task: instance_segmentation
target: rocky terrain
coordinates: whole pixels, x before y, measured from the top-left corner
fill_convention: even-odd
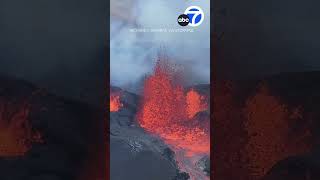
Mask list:
[[[175,154],[160,138],[150,134],[140,127],[136,118],[137,112],[140,105],[139,102],[140,97],[132,93],[113,87],[110,92],[119,92],[123,106],[118,112],[111,112],[110,123],[110,148],[111,152],[110,155],[111,159],[110,163],[111,167],[111,180],[117,180],[132,179],[147,180],[151,179],[156,180],[185,180],[189,179],[189,174],[180,171],[175,160]],[[209,174],[210,162],[208,157],[198,162],[197,166]],[[204,92],[209,88],[202,88]],[[199,116],[205,116],[200,113]],[[201,89],[201,85],[197,88]]]
[[[139,107],[139,97],[136,95],[122,90],[118,88],[111,88],[111,91],[116,91],[121,93],[121,102],[123,103],[123,107],[117,112],[111,112],[110,116],[110,155],[111,159],[110,164],[111,180],[135,179],[148,180],[148,179],[173,180],[174,178],[182,180],[184,178],[177,178],[179,175],[179,171],[175,162],[173,152],[158,138],[150,135],[141,128],[136,121],[137,108]]]

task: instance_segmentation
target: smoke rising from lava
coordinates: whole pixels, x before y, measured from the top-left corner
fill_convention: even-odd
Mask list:
[[[182,27],[177,24],[176,19],[191,3],[178,1],[136,0],[111,0],[111,7],[113,7],[111,14],[111,37],[110,46],[111,84],[122,88],[136,92],[140,82],[142,82],[145,75],[151,73],[156,61],[151,58],[156,56],[159,47],[163,46],[167,47],[167,52],[172,58],[175,64],[183,64],[185,68],[184,72],[188,79],[187,85],[198,83],[209,83],[210,71],[210,42],[209,38],[210,31],[209,2],[206,1],[192,2],[192,5],[200,5],[206,15],[203,24],[198,28],[194,29],[194,33],[136,33],[130,32],[130,28],[144,28],[148,29],[153,28],[171,28],[176,29]]]

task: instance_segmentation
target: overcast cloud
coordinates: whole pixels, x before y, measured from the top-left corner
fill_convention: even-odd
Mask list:
[[[174,63],[185,66],[185,69],[190,76],[188,78],[188,83],[192,84],[197,83],[208,83],[210,79],[210,26],[209,9],[210,5],[208,0],[196,2],[188,2],[181,0],[166,0],[162,1],[156,0],[111,0],[111,40],[110,44],[111,60],[111,84],[120,87],[130,88],[139,82],[144,75],[151,72],[155,62],[156,56],[160,47],[164,47]],[[192,5],[196,5],[201,7],[205,14],[205,20],[199,27],[193,28],[194,33],[138,33],[130,32],[130,29],[137,28],[153,29],[158,28],[176,29],[181,28],[187,29],[177,24],[176,20],[179,15],[184,13],[185,9]]]

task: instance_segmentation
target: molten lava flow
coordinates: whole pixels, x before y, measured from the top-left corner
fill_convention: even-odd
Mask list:
[[[120,95],[113,93],[111,93],[110,98],[110,112],[116,112],[120,110],[120,109],[123,105],[120,100]]]
[[[199,93],[192,89],[187,93],[186,99],[187,103],[187,114],[190,119],[194,117],[198,112],[205,111],[207,109],[207,105],[201,101],[203,101],[204,97],[199,94]]]
[[[203,155],[208,155],[210,151],[209,124],[203,125],[210,120],[202,121],[196,118],[195,114],[205,109],[201,103],[201,96],[196,91],[192,90],[185,95],[182,85],[176,82],[174,78],[176,72],[168,62],[164,61],[158,61],[153,74],[148,77],[145,81],[143,95],[144,95],[142,107],[138,116],[139,123],[143,128],[151,133],[158,135],[161,138],[174,150],[176,155],[181,154],[182,152],[184,158],[191,159],[196,156]],[[187,171],[192,177],[193,172],[188,168],[184,161],[178,160],[181,158],[176,158],[180,169]],[[192,121],[188,120],[193,117]]]
[[[0,157],[7,157],[22,156],[31,149],[33,143],[42,142],[41,135],[37,132],[33,131],[30,122],[28,121],[29,109],[27,106],[21,106],[16,110],[12,104],[1,101],[0,104]]]

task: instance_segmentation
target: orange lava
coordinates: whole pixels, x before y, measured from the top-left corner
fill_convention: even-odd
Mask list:
[[[29,110],[28,106],[20,106],[17,108],[13,105],[9,103],[5,103],[1,101],[0,104],[0,157],[9,157],[22,156],[26,154],[31,148],[33,143],[42,142],[40,133],[33,131],[30,123],[28,120]]]
[[[188,118],[192,118],[199,112],[204,111],[208,108],[206,103],[201,102],[205,99],[203,96],[202,96],[196,91],[192,89],[187,93],[186,97],[187,107],[187,112]]]
[[[120,100],[120,95],[112,93],[111,92],[110,99],[110,112],[116,112],[120,110],[120,109],[123,105]]]
[[[190,121],[190,118],[194,116],[198,111],[204,110],[200,102],[201,97],[197,92],[193,90],[186,94],[184,93],[184,89],[180,83],[176,82],[174,78],[177,73],[175,69],[166,61],[158,61],[154,70],[153,74],[146,78],[144,86],[142,107],[138,116],[139,123],[144,129],[159,136],[175,150],[183,150],[187,156],[192,156],[196,154],[209,154],[210,150],[209,125],[205,126],[201,122],[196,119]]]
[[[245,123],[245,127],[249,137],[248,142],[245,148],[247,152],[248,160],[247,164],[249,168],[251,175],[258,179],[262,177],[278,162],[289,157],[307,153],[311,148],[310,143],[311,133],[308,129],[302,131],[295,128],[293,132],[292,124],[298,121],[303,116],[301,110],[296,108],[291,109],[290,107],[281,101],[281,99],[271,94],[267,84],[261,84],[257,92],[253,96],[248,98],[244,110],[247,120]],[[294,138],[294,141],[290,140]]]

